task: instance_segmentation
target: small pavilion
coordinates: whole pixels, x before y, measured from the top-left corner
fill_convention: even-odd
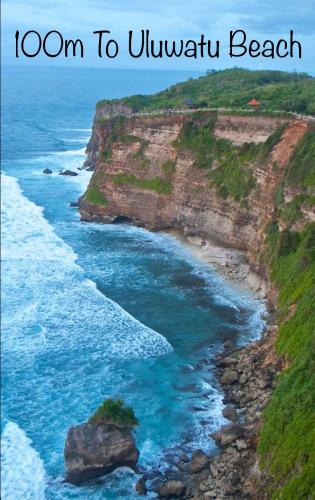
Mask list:
[[[258,110],[260,106],[260,102],[258,101],[254,98],[247,103],[247,104],[250,108],[254,110]]]

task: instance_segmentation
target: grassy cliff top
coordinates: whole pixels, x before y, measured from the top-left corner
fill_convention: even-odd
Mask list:
[[[261,102],[261,108],[266,111],[287,111],[315,115],[315,78],[305,73],[293,73],[263,70],[252,71],[244,69],[237,68],[218,71],[212,70],[207,72],[208,75],[176,84],[163,91],[153,95],[136,95],[115,100],[103,100],[97,103],[97,108],[109,103],[122,103],[131,107],[134,112],[188,107],[190,106],[216,108],[220,107],[240,109],[246,109],[248,101],[254,98]]]

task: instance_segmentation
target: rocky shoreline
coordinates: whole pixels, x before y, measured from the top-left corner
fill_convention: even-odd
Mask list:
[[[222,451],[209,459],[208,464],[195,474],[191,474],[186,497],[200,500],[212,498],[217,499],[233,498],[237,499],[256,498],[265,498],[260,490],[263,485],[264,479],[259,468],[256,451],[263,410],[270,399],[277,375],[283,368],[281,360],[275,356],[273,348],[277,327],[273,325],[268,327],[266,333],[262,339],[242,348],[235,348],[226,344],[224,351],[216,360],[217,374],[224,391],[224,403],[227,405],[223,411],[224,416],[233,422],[229,425],[223,427],[211,436]]]
[[[186,498],[193,498],[197,500],[235,498],[235,499],[264,498],[262,491],[264,480],[260,470],[256,451],[263,410],[270,399],[277,374],[283,369],[282,362],[274,353],[274,342],[278,326],[273,323],[273,304],[269,304],[271,309],[268,319],[269,323],[261,339],[241,347],[235,347],[228,341],[214,362],[216,374],[224,393],[224,403],[223,416],[232,422],[211,435],[221,452],[209,457],[200,450],[193,453],[192,459],[186,466],[182,462],[178,468],[186,472],[179,483],[186,486],[177,497]],[[218,246],[209,240],[198,237],[186,236],[177,231],[168,231],[193,253],[196,257],[213,266],[223,277],[242,289],[250,289],[260,297],[267,298],[268,283],[256,273],[252,272],[243,252]],[[170,492],[180,491],[179,484],[175,485],[169,481]],[[163,491],[168,491],[165,487],[159,494],[163,499]],[[177,496],[170,493],[169,497]]]
[[[229,341],[225,343],[223,351],[212,361],[216,375],[224,394],[224,407],[222,415],[232,423],[224,426],[209,436],[213,439],[218,447],[219,452],[211,456],[206,455],[202,450],[195,450],[190,459],[185,455],[178,457],[177,467],[178,473],[167,474],[157,483],[161,485],[155,490],[160,498],[192,498],[196,500],[217,499],[244,499],[265,498],[263,492],[264,478],[260,470],[256,451],[262,419],[262,413],[270,398],[274,387],[277,374],[283,369],[283,361],[275,355],[274,344],[277,328],[274,319],[274,305],[269,303],[268,325],[261,339],[252,342],[242,347],[235,346]],[[243,254],[233,249],[224,249],[198,237],[189,238],[176,231],[168,231],[191,250],[195,256],[214,266],[221,275],[241,289],[251,290],[261,297],[265,298],[268,290],[267,282],[253,273],[255,279],[250,279],[251,272]],[[135,487],[138,494],[146,494],[147,489],[142,477]],[[247,272],[243,272],[245,265]]]
[[[176,498],[200,500],[212,499],[216,500],[235,499],[265,499],[264,486],[267,479],[260,470],[257,454],[257,448],[262,418],[262,413],[271,396],[278,373],[283,369],[283,361],[275,355],[273,346],[277,330],[276,325],[269,325],[263,338],[244,347],[234,347],[230,341],[225,343],[223,350],[212,363],[215,365],[216,374],[223,390],[225,406],[222,413],[231,423],[220,428],[209,436],[214,440],[218,448],[218,452],[210,456],[200,450],[195,450],[190,457],[183,453],[178,453],[176,465],[177,471],[171,470],[163,476],[157,476],[155,471],[145,471],[134,487],[139,495],[146,495],[148,490],[157,493],[159,498]],[[153,481],[150,487],[145,481]]]
[[[178,473],[165,476],[157,491],[160,498],[186,498],[198,500],[215,499],[219,500],[228,499],[261,499],[266,498],[263,493],[264,477],[260,470],[256,451],[262,419],[262,413],[271,396],[277,375],[283,368],[282,360],[275,355],[273,346],[277,330],[276,325],[269,325],[263,338],[244,347],[234,347],[229,341],[225,344],[223,352],[219,354],[214,362],[218,379],[223,389],[225,407],[223,411],[223,416],[232,422],[210,435],[214,440],[220,451],[212,456],[208,456],[201,450],[196,450],[189,460],[187,456],[179,457],[177,465]],[[145,494],[137,483],[136,490],[141,494]]]

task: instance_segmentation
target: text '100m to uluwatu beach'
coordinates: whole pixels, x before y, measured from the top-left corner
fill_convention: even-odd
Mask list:
[[[138,32],[129,30],[127,44],[114,38],[109,30],[97,30],[92,33],[95,40],[95,49],[99,58],[113,59],[117,57],[127,49],[130,57],[135,58],[191,58],[195,59],[202,58],[218,59],[223,52],[231,58],[239,58],[245,56],[255,58],[259,57],[275,59],[280,58],[302,58],[302,45],[294,36],[294,31],[290,30],[288,37],[275,40],[268,39],[262,40],[250,39],[244,30],[239,29],[234,31],[230,31],[227,41],[213,40],[207,39],[203,33],[195,40],[157,40],[151,36],[151,31],[142,29]],[[85,46],[83,40],[66,38],[56,29],[43,34],[31,29],[25,33],[21,33],[17,30],[15,34],[16,58],[22,57],[33,58],[40,54],[50,58],[63,57],[76,57],[83,58],[85,54]]]

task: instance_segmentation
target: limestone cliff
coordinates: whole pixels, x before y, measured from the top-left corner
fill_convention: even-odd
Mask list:
[[[187,234],[208,237],[223,245],[246,250],[253,266],[258,267],[256,256],[263,238],[266,224],[273,217],[275,192],[280,183],[294,148],[309,127],[306,121],[278,117],[222,115],[208,112],[178,115],[118,116],[104,117],[99,111],[96,117],[87,152],[96,169],[87,192],[80,202],[81,219],[88,221],[111,222],[117,220],[129,220],[136,224],[152,229],[178,228]],[[182,135],[192,122],[195,127],[202,126],[212,140],[214,149],[223,148],[223,153],[209,155],[209,166],[199,167],[196,163],[196,148],[181,147]],[[224,176],[221,184],[211,177],[230,159],[224,158],[226,145],[234,162],[236,157],[239,176],[234,183],[248,182],[248,175],[251,179],[251,189],[241,197],[224,191]],[[268,139],[278,131],[277,141],[268,145]],[[254,153],[247,154],[248,145],[253,145]],[[313,217],[313,211],[305,212],[305,217]],[[286,195],[288,199],[296,194],[288,191]],[[226,168],[225,176],[230,176]]]

